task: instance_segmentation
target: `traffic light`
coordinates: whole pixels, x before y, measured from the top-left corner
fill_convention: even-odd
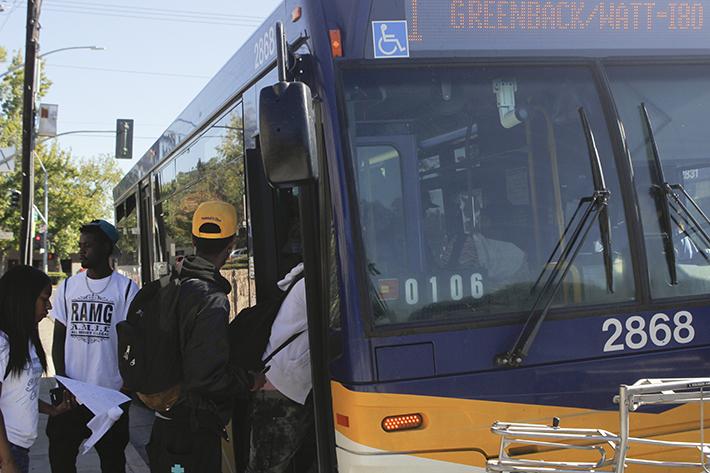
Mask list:
[[[116,124],[116,144],[115,157],[118,159],[132,159],[133,134],[134,122],[132,119],[117,119]]]
[[[14,189],[10,191],[10,199],[11,207],[18,208],[20,207],[21,192],[17,190]]]
[[[34,250],[39,250],[43,248],[42,239],[42,235],[40,234],[36,234],[33,239],[33,246]]]

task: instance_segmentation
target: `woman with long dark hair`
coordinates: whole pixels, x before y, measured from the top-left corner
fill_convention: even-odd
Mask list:
[[[69,409],[68,400],[56,407],[39,399],[39,381],[46,368],[46,357],[39,338],[38,324],[51,308],[50,300],[52,289],[51,281],[45,273],[29,266],[15,266],[6,272],[0,279],[0,465],[3,473],[29,472],[29,449],[37,436],[38,413],[56,415]]]

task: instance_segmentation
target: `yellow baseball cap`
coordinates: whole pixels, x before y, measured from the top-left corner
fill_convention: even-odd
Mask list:
[[[221,201],[208,201],[199,205],[193,215],[192,222],[192,233],[195,237],[207,239],[219,239],[231,237],[237,233],[237,221],[236,210],[234,206],[228,203]]]

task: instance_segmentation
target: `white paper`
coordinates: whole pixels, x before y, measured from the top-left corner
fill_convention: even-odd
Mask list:
[[[82,455],[88,452],[103,436],[111,427],[115,421],[119,419],[123,413],[123,410],[119,407],[113,407],[106,413],[96,415],[88,422],[87,426],[92,432],[91,436],[83,443],[80,451]]]
[[[96,415],[106,413],[112,408],[130,400],[130,398],[119,391],[102,387],[95,385],[60,376],[54,377],[67,389],[74,395],[79,403],[84,405]]]
[[[123,412],[119,405],[131,400],[130,398],[119,391],[106,388],[60,376],[54,377],[68,390],[76,397],[78,403],[87,407],[94,415],[87,425],[93,434],[83,443],[80,454],[84,454],[94,446],[111,427],[115,421],[120,418]]]

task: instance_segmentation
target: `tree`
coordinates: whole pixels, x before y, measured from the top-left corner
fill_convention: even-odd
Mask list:
[[[165,198],[158,206],[158,224],[165,227],[163,234],[168,234],[178,251],[192,246],[191,219],[194,211],[200,203],[211,200],[221,200],[235,204],[239,226],[246,218],[243,205],[245,189],[243,129],[241,114],[235,113],[224,118],[204,134],[194,147],[200,153],[200,157],[193,169],[177,173],[175,180],[161,187],[161,198]],[[248,239],[244,228],[237,233],[237,247],[246,247]]]
[[[109,155],[81,160],[73,157],[70,151],[64,150],[55,144],[38,143],[36,147],[37,158],[45,165],[49,176],[49,219],[50,249],[61,257],[66,257],[76,251],[80,225],[94,218],[112,218],[112,188],[120,181],[121,173],[115,161]],[[0,83],[0,147],[16,146],[18,158],[21,154],[21,132],[23,69],[6,75]],[[12,241],[0,241],[0,269],[4,269],[7,254],[19,247],[20,210],[11,206],[8,197],[12,189],[21,189],[21,170],[18,164],[14,173],[0,175],[0,229],[13,232],[15,236]],[[44,198],[44,173],[35,159],[35,202],[40,208]],[[43,74],[38,96],[44,96],[52,84]],[[10,68],[22,64],[22,56],[18,53],[13,59]]]
[[[21,53],[19,51],[13,58],[8,69],[19,68],[13,72],[6,75],[0,83],[0,147],[4,147],[15,146],[18,151],[20,150],[22,141],[22,122],[24,71],[22,68],[23,60]],[[38,98],[44,97],[51,86],[51,83],[45,74],[42,72],[38,94]],[[4,57],[6,53],[4,49],[0,48],[0,57]]]

